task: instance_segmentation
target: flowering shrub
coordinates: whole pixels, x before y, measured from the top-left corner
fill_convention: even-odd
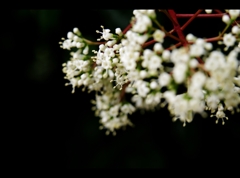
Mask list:
[[[73,31],[67,34],[67,39],[62,38],[61,48],[70,50],[71,59],[63,64],[63,72],[66,74],[65,79],[70,81],[65,85],[72,85],[72,92],[74,93],[76,87],[81,87],[85,90],[96,92],[96,99],[92,102],[94,105],[95,114],[100,117],[101,127],[107,129],[107,135],[111,132],[115,135],[115,130],[132,124],[128,116],[138,109],[145,110],[153,110],[167,105],[174,121],[178,119],[183,122],[183,126],[192,121],[195,113],[201,114],[205,118],[208,109],[211,113],[210,117],[216,117],[216,124],[221,119],[223,125],[228,118],[225,113],[228,111],[234,112],[239,111],[238,107],[240,103],[240,68],[238,59],[238,55],[240,51],[240,28],[238,19],[240,10],[227,10],[224,13],[219,10],[199,10],[194,14],[178,14],[173,10],[134,10],[130,24],[123,31],[119,28],[116,28],[114,33],[102,26],[102,31],[95,31],[101,35],[97,42],[93,42],[84,38],[78,28],[74,28]],[[227,25],[218,36],[210,38],[205,38],[197,37],[191,33],[184,35],[183,30],[196,18],[202,18],[221,18],[223,22]],[[157,20],[157,13],[163,13],[168,16],[174,27],[171,31],[167,31]],[[166,47],[164,42],[170,37],[178,42],[176,44]],[[178,18],[189,17],[189,20],[182,26],[179,25]],[[91,52],[89,50],[91,45],[97,45],[98,49]],[[218,47],[215,49],[213,43],[216,43]],[[130,99],[125,96],[130,95]]]

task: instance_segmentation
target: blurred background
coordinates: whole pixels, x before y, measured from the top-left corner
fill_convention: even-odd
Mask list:
[[[3,54],[2,61],[9,63],[4,67],[8,77],[3,77],[12,87],[6,86],[8,92],[11,99],[7,101],[5,105],[11,108],[7,116],[3,116],[3,120],[8,120],[9,124],[5,135],[12,138],[8,139],[9,147],[13,155],[9,161],[14,164],[26,166],[41,167],[88,168],[166,168],[179,167],[183,168],[200,167],[237,166],[240,156],[240,123],[239,114],[231,115],[225,125],[215,124],[215,118],[202,119],[198,114],[192,122],[184,128],[178,120],[173,124],[166,108],[155,112],[148,112],[144,114],[137,112],[130,117],[136,127],[128,127],[125,131],[119,130],[116,136],[106,136],[104,130],[99,130],[99,118],[95,118],[90,100],[94,98],[94,93],[82,92],[80,88],[72,95],[72,86],[65,86],[66,81],[62,72],[62,64],[69,59],[69,51],[61,49],[58,44],[62,37],[66,37],[67,33],[77,26],[84,36],[89,39],[94,41],[100,36],[94,31],[101,30],[100,24],[113,31],[119,26],[122,30],[128,25],[132,15],[132,10],[21,10],[1,11],[2,23],[1,44]],[[205,28],[206,22],[200,20],[190,25],[188,30],[194,29],[197,35],[202,33],[212,35],[212,28]],[[162,18],[162,23],[166,23],[166,29],[170,30],[171,26]],[[220,20],[213,25],[223,25]],[[208,21],[209,25],[214,23]]]

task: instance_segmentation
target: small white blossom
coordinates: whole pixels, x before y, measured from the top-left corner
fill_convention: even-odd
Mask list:
[[[192,35],[191,33],[187,35],[186,38],[188,42],[195,42],[196,38],[193,34]]]
[[[116,28],[115,31],[116,34],[121,35],[122,35],[122,32],[120,28]]]
[[[160,74],[158,80],[160,85],[163,86],[167,86],[169,83],[171,79],[171,77],[168,73],[164,72]]]
[[[222,21],[227,24],[230,22],[230,19],[228,15],[226,14],[225,13],[222,17]]]
[[[143,79],[146,78],[148,74],[145,70],[141,70],[139,74],[141,75],[139,76]]]
[[[161,43],[155,43],[154,48],[153,46],[154,52],[162,52],[163,51],[163,47],[162,47]]]
[[[205,43],[204,46],[205,49],[209,51],[212,50],[213,46],[212,43]]]
[[[163,59],[168,60],[170,59],[171,54],[169,50],[164,50],[162,54]]]
[[[186,72],[187,68],[186,64],[182,63],[178,63],[174,68],[173,70],[173,74],[174,80],[178,83],[182,83],[184,80],[186,76]]]
[[[205,12],[209,14],[212,13],[212,9],[205,9]]]
[[[104,29],[104,28],[102,25],[101,27],[103,30],[103,32],[98,31],[98,30],[95,32],[100,33],[103,35],[100,37],[101,38],[96,40],[100,41],[102,39],[106,40],[106,41],[110,39],[112,39],[113,35],[114,34],[110,33],[110,29]]]
[[[150,84],[150,88],[153,89],[157,89],[158,87],[158,83],[156,81],[152,81]]]
[[[199,57],[204,54],[205,50],[204,50],[203,46],[196,44],[194,44],[190,46],[190,52],[189,52],[191,56],[194,56]]]
[[[143,97],[146,97],[150,90],[147,86],[147,82],[140,82],[137,88],[138,94]]]
[[[155,55],[153,55],[150,59],[148,64],[148,68],[151,70],[154,70],[160,67],[161,65],[161,58],[159,56]]]
[[[198,65],[199,64],[197,60],[195,59],[191,59],[189,63],[190,67],[192,68],[196,68]]]
[[[232,33],[235,34],[239,34],[240,32],[240,28],[236,25],[232,27]]]
[[[233,46],[236,40],[236,38],[230,33],[228,34],[224,34],[223,40],[224,44],[228,47]]]
[[[76,26],[73,30],[74,33],[78,35],[81,35],[81,33],[77,27]]]
[[[154,31],[156,32],[153,33],[153,36],[154,40],[159,41],[157,42],[163,43],[165,34],[164,32],[158,29]]]
[[[195,73],[194,73],[191,79],[192,85],[199,86],[197,87],[202,87],[204,84],[206,80],[206,76],[200,71],[199,71]]]
[[[236,19],[239,15],[240,14],[240,10],[229,10],[229,13],[231,17],[231,19]]]

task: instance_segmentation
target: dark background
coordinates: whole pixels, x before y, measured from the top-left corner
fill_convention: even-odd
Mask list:
[[[74,27],[78,27],[84,36],[93,41],[100,36],[94,31],[101,30],[100,25],[113,31],[117,27],[123,29],[127,26],[132,15],[132,10],[74,10],[70,11],[62,10],[13,10],[9,11],[1,11],[2,26],[1,33],[2,65],[3,72],[2,81],[3,97],[3,104],[8,107],[3,109],[3,113],[2,120],[8,123],[2,125],[5,131],[3,136],[6,141],[5,146],[10,153],[6,153],[9,163],[18,166],[80,168],[168,168],[179,167],[183,168],[202,167],[214,167],[239,166],[240,134],[240,127],[239,114],[229,115],[229,119],[224,126],[215,123],[215,118],[204,119],[197,115],[184,129],[179,121],[173,123],[166,108],[156,112],[148,112],[142,115],[139,111],[129,117],[135,123],[135,128],[128,127],[125,131],[119,130],[116,136],[106,136],[104,131],[99,129],[99,118],[95,118],[90,100],[94,98],[94,93],[81,92],[81,89],[76,90],[75,94],[71,94],[72,87],[63,85],[69,81],[63,80],[62,64],[69,59],[69,51],[61,49],[58,43],[62,37],[66,38],[67,32],[72,31]],[[213,31],[208,25],[221,26],[222,22],[220,20],[214,23],[200,20],[192,24],[187,30],[195,30],[196,35],[200,34],[212,35]],[[166,24],[167,31],[172,27]]]

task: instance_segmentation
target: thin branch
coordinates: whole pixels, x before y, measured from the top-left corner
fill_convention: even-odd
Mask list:
[[[166,49],[167,50],[171,50],[182,45],[182,43],[180,42]]]
[[[195,18],[200,15],[200,13],[204,10],[198,10],[185,24],[179,29],[184,30]]]
[[[142,47],[144,48],[156,42],[155,40],[150,40],[152,41],[149,41],[143,44]]]
[[[174,10],[168,10],[170,16],[171,16],[174,28],[178,35],[180,39],[184,46],[187,46],[188,42],[187,42],[185,37],[180,28],[180,26],[176,17],[176,14]]]
[[[222,40],[223,38],[218,36],[217,37],[213,37],[211,38],[205,39],[206,42],[210,42]]]
[[[157,20],[154,20],[154,21],[162,31],[164,31],[166,35],[176,40],[177,41],[182,41],[180,39],[170,33],[165,30],[163,26],[159,24]]]
[[[224,14],[225,13],[221,14],[201,14],[197,15],[197,18],[221,18]],[[196,14],[176,14],[176,17],[179,18],[189,18],[195,15]]]
[[[131,22],[123,31],[122,33],[125,34],[132,26]]]
[[[126,87],[131,83],[129,82],[128,82],[124,84],[121,91],[120,96],[120,101],[122,101],[124,99]]]

